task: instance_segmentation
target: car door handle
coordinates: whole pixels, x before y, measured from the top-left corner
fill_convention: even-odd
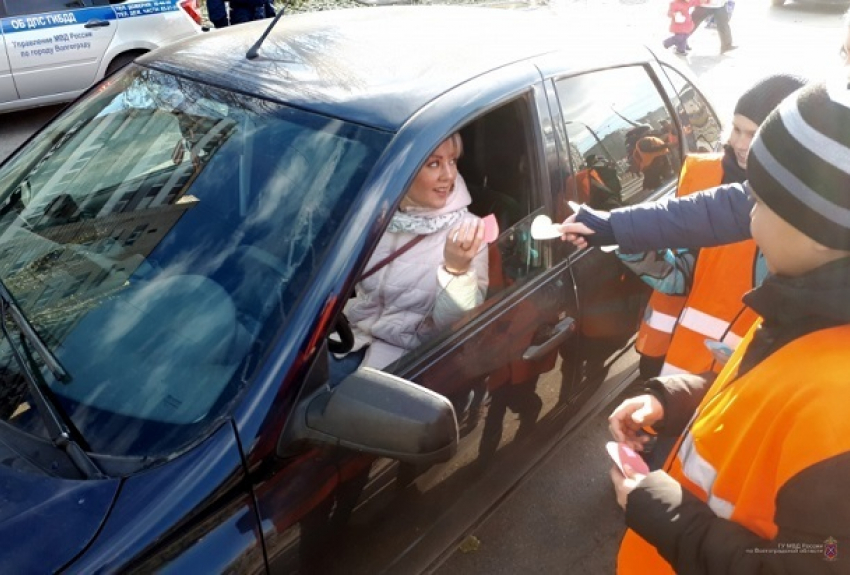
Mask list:
[[[84,26],[86,28],[95,28],[109,26],[110,22],[106,20],[98,19],[92,19],[87,22]]]
[[[571,317],[566,317],[553,327],[551,337],[541,344],[529,346],[523,354],[522,359],[528,361],[541,359],[575,333],[576,329],[576,321]]]

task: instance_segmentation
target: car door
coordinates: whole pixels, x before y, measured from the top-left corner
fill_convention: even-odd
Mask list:
[[[11,69],[5,41],[5,31],[8,24],[6,16],[5,7],[0,1],[0,103],[9,102],[18,98],[17,94],[11,74]]]
[[[257,489],[259,515],[272,519],[278,528],[265,530],[271,570],[336,573],[420,572],[452,550],[458,536],[472,527],[560,439],[610,403],[637,374],[637,357],[631,344],[649,292],[613,255],[594,249],[578,251],[560,239],[536,240],[529,233],[536,217],[563,218],[566,201],[578,197],[569,177],[576,164],[570,156],[595,149],[578,134],[570,134],[562,109],[566,100],[603,101],[612,89],[638,93],[655,86],[644,66],[615,77],[588,74],[579,89],[559,92],[557,74],[467,120],[460,129],[464,151],[458,165],[473,198],[469,210],[478,216],[495,215],[502,233],[488,249],[489,285],[484,303],[383,370],[432,389],[452,401],[460,429],[458,450],[448,463],[425,467],[355,453],[344,449],[297,453],[291,461],[313,471],[311,479],[279,483],[277,489]],[[308,490],[312,495],[295,508],[273,495],[281,488]],[[619,191],[633,202],[655,195],[637,178]],[[328,378],[314,365],[312,387]],[[617,156],[609,159],[614,179],[619,177]]]
[[[109,7],[84,7],[83,0],[2,0],[8,13],[3,25],[5,44],[13,79],[20,99],[28,99],[82,91],[93,83],[102,58],[115,33],[115,12]]]
[[[484,304],[384,369],[447,396],[452,401],[461,428],[458,450],[449,462],[429,468],[342,451],[336,460],[337,486],[329,476],[315,482],[323,486],[324,498],[308,505],[310,512],[299,524],[300,543],[290,534],[277,536],[298,550],[303,572],[338,573],[417,572],[449,547],[462,529],[482,515],[578,417],[585,402],[575,388],[574,335],[578,311],[574,285],[566,256],[573,248],[560,240],[534,240],[529,231],[535,216],[552,213],[555,190],[551,174],[561,171],[543,82],[530,90],[471,119],[460,130],[465,151],[458,165],[473,198],[469,210],[480,216],[496,215],[502,234],[488,249],[489,287]],[[271,542],[269,549],[272,571],[291,568],[294,551],[287,556],[284,545]],[[271,504],[261,498],[258,505],[263,516]]]
[[[684,123],[674,112],[664,86],[655,73],[655,68],[649,62],[553,78],[558,100],[558,109],[568,152],[565,158],[568,173],[564,186],[564,198],[605,210],[634,204],[671,193],[675,188],[683,154],[694,149],[682,127]],[[649,290],[618,259],[617,255],[593,247],[574,254],[573,269],[579,288],[579,299],[582,310],[581,335],[583,380],[602,381],[617,374],[626,358],[635,356],[632,347],[635,330],[642,316]],[[581,187],[588,181],[575,175],[593,171],[595,194]],[[562,216],[572,213],[561,202]],[[710,108],[700,108],[713,116]]]

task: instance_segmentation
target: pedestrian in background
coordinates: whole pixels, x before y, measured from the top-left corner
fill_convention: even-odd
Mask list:
[[[693,27],[691,34],[698,28],[700,24],[710,16],[714,17],[720,41],[720,53],[722,54],[737,48],[733,43],[731,28],[729,22],[729,14],[726,8],[727,0],[700,0],[699,5],[694,8],[692,13]]]
[[[275,16],[276,13],[271,0],[228,0],[207,0],[207,8],[208,18],[215,28],[221,28]]]
[[[734,10],[735,4],[735,0],[727,0],[726,6],[726,10],[728,15],[729,20],[731,21]],[[709,17],[706,21],[706,27],[709,28],[716,29],[716,24],[713,17]]]
[[[674,34],[663,41],[664,48],[669,48],[675,45],[677,54],[686,54],[690,47],[688,44],[688,38],[694,29],[694,22],[691,15],[691,10],[699,4],[699,0],[672,0],[669,5],[667,14],[670,19],[669,31]]]

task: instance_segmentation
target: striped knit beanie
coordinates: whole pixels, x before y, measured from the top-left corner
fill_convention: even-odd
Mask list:
[[[814,240],[833,249],[850,250],[850,86],[845,78],[842,82],[813,84],[796,92],[783,101],[778,108],[771,112],[756,134],[748,157],[747,176],[753,191],[769,208],[787,222]]]

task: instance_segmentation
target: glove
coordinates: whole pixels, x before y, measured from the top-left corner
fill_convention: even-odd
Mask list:
[[[590,234],[584,237],[589,246],[596,246],[594,247],[614,245],[618,243],[615,237],[612,226],[610,222],[610,212],[592,209],[586,205],[582,205],[576,214],[575,221],[584,225],[594,231],[594,234]]]

